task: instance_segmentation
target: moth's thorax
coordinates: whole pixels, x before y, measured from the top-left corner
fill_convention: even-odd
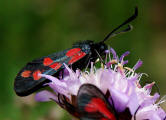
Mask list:
[[[94,42],[89,40],[84,41],[80,42],[74,44],[73,47],[74,47],[78,48],[76,47],[81,48],[82,51],[88,54],[91,52],[92,48],[92,47],[94,44]]]
[[[92,54],[96,54],[97,51],[98,53],[98,54],[102,55],[107,48],[107,45],[102,42],[96,43],[94,43],[94,42],[90,40],[85,40],[87,41],[84,41],[77,43],[74,44],[73,47],[77,47],[81,48],[83,52],[88,53],[92,52],[90,53]]]

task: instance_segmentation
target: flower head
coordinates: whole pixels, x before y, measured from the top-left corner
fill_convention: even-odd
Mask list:
[[[80,114],[77,111],[77,98],[78,92],[81,86],[85,84],[90,84],[96,86],[100,90],[107,100],[112,107],[113,107],[116,114],[115,115],[117,118],[117,115],[126,114],[132,117],[126,118],[122,118],[128,120],[140,120],[144,119],[155,120],[161,120],[165,119],[166,115],[164,111],[160,106],[161,103],[166,101],[164,99],[158,103],[156,103],[160,96],[158,93],[151,95],[151,89],[155,83],[153,82],[142,87],[140,83],[141,77],[144,73],[136,73],[135,71],[142,65],[142,61],[140,59],[133,68],[125,67],[125,65],[129,62],[123,58],[129,54],[128,50],[120,57],[118,57],[114,49],[111,48],[110,50],[106,50],[106,57],[105,64],[100,68],[95,67],[94,63],[91,63],[91,67],[89,71],[88,70],[82,71],[78,70],[74,71],[66,65],[63,73],[63,77],[59,77],[59,79],[53,76],[44,74],[39,75],[48,79],[52,82],[46,84],[54,91],[49,91],[45,90],[40,92],[36,94],[36,101],[48,101],[52,100],[56,102],[63,108],[70,112],[73,115],[80,118]],[[103,120],[109,120],[108,118]],[[121,117],[118,118],[121,119]]]

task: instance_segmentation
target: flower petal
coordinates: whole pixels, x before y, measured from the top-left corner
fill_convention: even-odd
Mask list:
[[[141,60],[138,60],[138,62],[136,64],[133,68],[135,70],[139,68],[143,63]]]
[[[112,47],[110,50],[113,56],[113,59],[117,59],[117,56],[115,51]]]
[[[128,52],[127,50],[124,54],[122,54],[119,60],[121,63],[123,61],[124,57],[130,54],[129,50]]]
[[[129,97],[125,94],[113,88],[114,89],[110,89],[111,97],[110,96],[109,100],[111,104],[113,99],[113,103],[115,107],[115,109],[119,112],[121,112],[125,110],[129,101]]]
[[[41,102],[54,100],[54,101],[58,102],[58,98],[56,94],[51,93],[50,91],[44,90],[42,91],[37,93],[35,97],[36,102],[37,101],[40,101]]]

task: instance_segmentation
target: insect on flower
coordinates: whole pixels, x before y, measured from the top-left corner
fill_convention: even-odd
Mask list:
[[[166,101],[164,97],[160,101],[156,103],[159,99],[160,95],[157,93],[151,96],[151,91],[152,87],[155,83],[153,82],[142,87],[140,80],[143,73],[136,73],[135,71],[142,65],[142,61],[140,59],[133,68],[125,67],[128,61],[124,59],[129,53],[128,51],[123,54],[120,58],[117,56],[115,51],[111,48],[112,49],[106,51],[106,55],[105,59],[106,59],[104,66],[100,68],[96,68],[95,64],[91,63],[90,71],[85,70],[81,71],[77,70],[75,72],[70,68],[66,64],[65,67],[69,74],[62,79],[59,79],[55,77],[50,75],[46,75],[42,74],[42,76],[50,80],[50,83],[45,83],[53,90],[43,90],[37,93],[35,97],[36,100],[41,102],[48,101],[54,101],[71,114],[77,118],[81,120],[165,120],[166,114],[164,110],[160,106],[160,104]]]
[[[65,75],[64,64],[71,66],[73,70],[79,69],[81,70],[85,68],[89,62],[95,62],[99,56],[101,56],[105,55],[104,52],[107,48],[107,46],[104,42],[109,38],[118,34],[121,33],[131,30],[131,26],[130,25],[125,29],[119,32],[116,31],[123,26],[127,24],[133,20],[137,17],[138,11],[136,7],[135,9],[135,13],[120,25],[111,32],[101,41],[97,43],[95,43],[92,41],[87,40],[79,43],[75,43],[72,48],[46,56],[42,57],[43,58],[36,59],[26,64],[20,71],[17,75],[15,79],[14,85],[14,89],[17,95],[22,96],[26,96],[45,86],[45,84],[50,82],[50,80],[46,79],[47,78],[41,76],[41,74],[49,75],[53,75],[56,77],[58,77],[62,75]]]
[[[166,101],[166,96],[158,102],[160,95],[157,93],[151,96],[151,89],[155,83],[153,82],[142,87],[140,80],[143,73],[136,73],[135,71],[142,65],[142,61],[140,59],[133,68],[125,67],[125,65],[129,62],[123,58],[129,54],[129,51],[126,52],[119,57],[116,54],[114,48],[108,49],[106,44],[104,43],[109,37],[125,32],[129,31],[131,28],[130,24],[126,29],[119,32],[116,31],[123,26],[127,24],[136,18],[138,13],[137,7],[134,14],[125,21],[106,36],[105,39],[95,44],[93,41],[84,41],[79,43],[75,43],[72,48],[37,59],[30,62],[20,71],[16,77],[14,87],[16,93],[20,96],[25,96],[30,94],[43,87],[47,86],[52,89],[45,89],[38,92],[34,98],[38,101],[55,101],[59,105],[66,110],[71,114],[77,118],[81,120],[166,120],[166,114],[164,110],[160,107],[160,104]],[[101,62],[101,68],[96,68],[94,64],[99,57]],[[90,67],[89,71],[83,68]],[[105,59],[105,61],[102,60],[102,55]]]

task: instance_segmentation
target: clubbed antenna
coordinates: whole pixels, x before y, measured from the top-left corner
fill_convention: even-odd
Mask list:
[[[135,8],[135,13],[120,25],[118,27],[112,30],[104,39],[102,42],[105,42],[107,39],[120,33],[127,32],[127,31],[130,31],[132,29],[132,26],[131,25],[128,25],[128,28],[125,29],[119,32],[116,32],[119,29],[123,26],[131,22],[132,21],[138,16],[138,8],[137,7]],[[115,32],[116,32],[116,33]]]

